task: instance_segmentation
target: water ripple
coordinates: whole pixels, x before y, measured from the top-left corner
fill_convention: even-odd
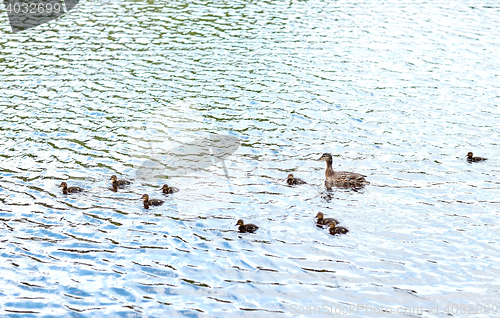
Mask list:
[[[498,80],[498,8],[493,3],[364,3],[348,1],[246,2],[236,0],[217,2],[84,2],[58,20],[21,33],[9,33],[6,14],[0,17],[6,35],[0,38],[2,72],[0,76],[0,196],[1,312],[6,316],[108,316],[112,317],[161,316],[166,310],[180,316],[271,316],[300,314],[297,308],[322,307],[321,315],[331,315],[333,309],[361,306],[423,309],[422,316],[431,316],[430,305],[443,310],[447,304],[498,305],[499,290],[494,283],[500,274],[498,231],[499,165],[494,153],[499,141]],[[181,173],[173,165],[154,180],[137,179],[136,172],[146,161],[163,163],[175,151],[195,141],[209,140],[209,133],[237,137],[241,147],[224,161],[229,180],[221,164],[209,164],[194,173]],[[324,151],[333,153],[335,168],[367,174],[371,185],[359,191],[336,189],[328,192],[324,186],[324,163],[315,161]],[[318,211],[334,217],[351,230],[347,235],[334,237],[313,222]],[[139,199],[144,192],[167,201],[163,206],[144,210]],[[114,193],[108,179],[114,174],[132,180],[133,184]],[[241,218],[260,227],[256,234],[239,233],[234,223]],[[284,181],[289,172],[309,182],[306,186],[288,187]],[[63,181],[86,192],[64,196],[58,186]],[[469,150],[490,160],[472,165],[464,159]],[[166,197],[158,189],[165,182],[182,190]],[[373,316],[364,310],[356,316]],[[419,316],[408,311],[404,316]]]

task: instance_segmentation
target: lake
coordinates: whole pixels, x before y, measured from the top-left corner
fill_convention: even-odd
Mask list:
[[[116,1],[83,1],[61,18],[22,32],[12,33],[5,10],[0,13],[0,268],[0,317],[160,317],[165,315],[193,317],[262,317],[354,315],[358,317],[391,316],[411,317],[497,315],[500,307],[500,245],[498,220],[500,213],[500,163],[495,154],[500,144],[500,58],[500,8],[495,1],[420,2],[298,1]],[[325,163],[316,161],[324,153],[332,153],[334,169],[363,173],[371,184],[358,190],[325,187]],[[337,218],[350,232],[336,237],[314,224],[317,212]],[[140,199],[143,193],[165,201],[163,205],[145,210]],[[111,174],[134,182],[129,186],[111,192]],[[260,226],[255,233],[238,233],[237,219]],[[64,181],[86,191],[64,196],[59,185]],[[290,188],[284,181],[290,172],[308,183]],[[178,193],[164,196],[159,189],[163,183],[180,189]],[[465,157],[468,151],[490,160],[469,164]]]

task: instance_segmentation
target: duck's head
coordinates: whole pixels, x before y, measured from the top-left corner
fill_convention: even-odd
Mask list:
[[[472,158],[473,157],[473,153],[472,152],[468,152],[467,156],[468,158]]]
[[[167,184],[165,184],[162,186],[162,190],[168,190],[169,188]]]
[[[319,213],[315,216],[319,219],[317,220],[322,220],[324,217],[323,213],[321,212],[317,212]]]
[[[141,198],[143,201],[148,201],[149,199],[149,195],[147,194],[143,194]]]
[[[240,226],[244,225],[244,221],[240,219],[241,220],[238,220],[235,226]]]
[[[67,188],[67,183],[66,182],[62,182],[59,187]]]
[[[115,181],[117,181],[117,176],[116,175],[112,175],[110,179],[110,180]]]
[[[316,160],[319,161],[324,161],[329,162],[333,161],[332,156],[332,155],[328,153],[324,153],[319,159]]]

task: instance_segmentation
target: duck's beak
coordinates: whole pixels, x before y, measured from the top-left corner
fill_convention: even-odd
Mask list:
[[[315,161],[323,161],[323,157],[320,157],[320,158]]]

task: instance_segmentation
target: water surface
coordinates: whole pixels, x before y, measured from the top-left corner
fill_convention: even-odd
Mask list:
[[[325,1],[277,1],[255,2],[226,0],[210,2],[194,1],[85,1],[59,20],[13,35],[5,13],[1,13],[0,62],[0,270],[0,312],[7,317],[99,316],[118,317],[159,317],[168,312],[180,316],[278,316],[307,315],[306,307],[351,308],[358,305],[376,308],[423,308],[422,316],[433,316],[428,307],[443,309],[448,305],[498,305],[500,267],[498,225],[500,194],[498,151],[499,143],[499,8],[495,2],[458,1],[454,3]],[[242,144],[225,162],[229,180],[220,162],[192,173],[174,169],[153,180],[137,179],[136,170],[149,160],[162,160],[185,143],[209,139],[210,134],[236,136]],[[328,193],[324,186],[324,163],[315,161],[324,151],[334,154],[334,168],[367,174],[370,185],[359,191],[336,189]],[[159,186],[165,182],[181,189],[161,207],[144,210],[139,199],[144,192],[160,199]],[[351,232],[338,238],[313,224],[317,212],[339,219]],[[107,179],[113,174],[132,180],[134,184],[114,194]],[[239,218],[261,227],[256,234],[240,234],[234,225]],[[84,193],[65,196],[58,187],[62,180],[85,189]],[[306,186],[288,187],[284,181],[289,172],[309,182]],[[469,150],[490,160],[472,165],[464,159]],[[356,316],[375,316],[362,309]],[[416,311],[398,316],[418,317]],[[333,315],[324,308],[318,315]]]

